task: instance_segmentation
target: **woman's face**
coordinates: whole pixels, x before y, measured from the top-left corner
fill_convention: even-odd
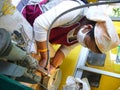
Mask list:
[[[96,53],[100,53],[100,51],[99,51],[95,42],[95,40],[91,39],[92,38],[88,35],[87,34],[84,40],[87,48],[88,48],[92,51]]]
[[[89,25],[85,25],[82,27],[87,27],[83,30],[83,34],[84,33],[88,32],[85,37],[84,40],[84,42],[87,48],[88,48],[92,51],[96,53],[101,53],[97,46],[95,42],[94,33],[95,32],[90,30],[94,30],[92,25],[88,24]]]

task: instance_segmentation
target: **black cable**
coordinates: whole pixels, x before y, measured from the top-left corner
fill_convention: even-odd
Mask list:
[[[74,10],[75,10],[86,7],[94,6],[98,5],[111,4],[116,3],[120,3],[120,0],[115,0],[117,1],[111,1],[103,2],[99,2],[88,4],[83,5],[75,7],[66,11],[62,13],[54,19],[49,28],[48,27],[47,38],[47,42],[46,40],[47,44],[47,49],[48,49],[47,53],[48,55],[47,54],[48,58],[47,63],[48,63],[50,59],[49,48],[49,36],[51,29],[52,25],[54,24],[56,20],[65,14],[70,12]]]

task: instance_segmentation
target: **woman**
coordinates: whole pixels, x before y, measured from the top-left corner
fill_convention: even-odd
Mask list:
[[[50,34],[49,41],[51,44],[61,44],[61,45],[55,54],[50,63],[49,71],[51,75],[55,70],[57,68],[62,64],[63,60],[70,51],[80,43],[81,45],[86,47],[93,51],[93,52],[100,53],[104,53],[115,47],[119,44],[119,39],[111,20],[104,12],[99,11],[100,8],[97,6],[93,7],[85,8],[75,10],[68,13],[62,16],[55,22],[51,28]],[[55,18],[63,12],[75,7],[82,5],[84,5],[85,4],[81,1],[77,2],[72,0],[67,0],[62,2],[48,11],[37,17],[34,22],[34,25],[35,39],[37,43],[38,52],[39,52],[41,56],[41,60],[39,61],[39,65],[44,68],[46,68],[47,58],[48,60],[47,53],[47,42],[46,44],[47,36],[47,31],[49,28],[49,27]]]

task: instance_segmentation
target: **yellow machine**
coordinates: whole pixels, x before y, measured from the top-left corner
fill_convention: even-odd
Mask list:
[[[85,71],[89,71],[90,73],[89,72],[88,76],[91,86],[91,90],[120,90],[120,63],[116,63],[115,61],[116,61],[118,51],[118,47],[117,47],[109,52],[105,54],[107,55],[106,56],[105,58],[103,54],[102,58],[104,59],[104,64],[102,60],[100,60],[96,62],[92,63],[92,61],[90,62],[91,61],[87,62],[85,59],[85,62],[81,60],[80,61],[80,57],[82,57],[80,53],[84,53],[85,55],[85,50],[82,50],[82,47],[79,46],[77,47],[65,58],[64,62],[61,67],[61,71],[65,73],[62,74],[62,80],[60,86],[60,90],[62,90],[62,87],[65,85],[67,77],[70,76],[81,77],[80,72],[79,74],[77,70],[78,75],[77,76],[75,75],[77,68],[81,68],[82,69],[78,69],[82,71],[82,72]],[[120,22],[114,22],[114,23],[120,37],[120,26],[119,28]],[[83,66],[79,67],[78,63],[79,63]],[[109,77],[109,72],[112,75],[110,76]],[[71,65],[69,68],[68,65]],[[98,59],[101,57],[96,58]],[[77,64],[78,66],[78,67],[76,66]],[[98,71],[95,70],[98,69]],[[105,71],[100,71],[103,70]],[[108,72],[103,72],[106,71]],[[83,63],[85,64],[82,64]],[[87,67],[84,67],[85,66]]]

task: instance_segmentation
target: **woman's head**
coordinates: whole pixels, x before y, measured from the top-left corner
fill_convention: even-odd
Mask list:
[[[84,39],[85,44],[87,48],[88,48],[92,51],[96,53],[101,53],[101,52],[97,46],[95,41],[94,32],[94,28],[92,28],[87,34],[85,38]]]
[[[119,44],[120,44],[119,38],[117,33],[111,20],[109,17],[105,17],[106,19],[105,21],[101,22],[102,21],[98,22],[100,21],[92,22],[94,21],[90,20],[85,19],[87,20],[83,22],[85,22],[83,26],[82,24],[82,26],[78,32],[77,37],[79,43],[84,46],[88,48],[92,51],[96,53],[104,53],[115,47]]]
[[[94,27],[90,24],[86,24],[88,25],[83,25],[81,29],[79,31],[77,35],[77,38],[80,44],[83,46],[88,48],[92,51],[96,53],[101,53],[101,52],[98,48],[95,42],[94,33]]]

